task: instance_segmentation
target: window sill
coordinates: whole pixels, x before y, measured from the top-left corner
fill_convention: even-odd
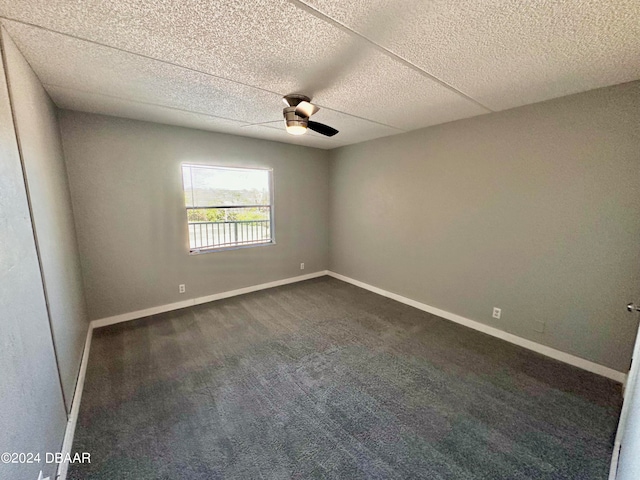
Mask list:
[[[234,250],[244,249],[248,248],[261,247],[274,245],[277,243],[273,240],[268,242],[242,245],[219,247],[206,248],[191,250],[189,251],[189,255],[198,255],[225,251]]]

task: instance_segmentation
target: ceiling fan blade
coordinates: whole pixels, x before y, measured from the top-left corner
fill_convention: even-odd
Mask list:
[[[296,107],[295,113],[300,116],[309,117],[317,112],[320,108],[314,105],[307,101],[301,101]]]
[[[339,131],[327,125],[317,122],[309,120],[308,123],[308,128],[316,132],[329,137],[336,135]]]

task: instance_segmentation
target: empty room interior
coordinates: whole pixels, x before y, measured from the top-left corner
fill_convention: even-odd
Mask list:
[[[0,0],[0,480],[307,479],[640,479],[640,386],[636,359],[640,295],[640,3],[636,0],[430,0],[227,0],[204,2],[169,0]]]

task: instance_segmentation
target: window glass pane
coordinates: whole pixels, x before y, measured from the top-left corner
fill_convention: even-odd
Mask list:
[[[185,165],[183,177],[188,177],[185,181],[185,190],[187,205],[192,206],[260,205],[269,205],[269,170],[200,167]]]
[[[272,243],[271,170],[200,166],[183,164],[183,179],[189,236],[190,250],[194,252],[219,248]]]

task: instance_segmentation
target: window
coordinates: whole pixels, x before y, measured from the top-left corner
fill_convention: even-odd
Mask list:
[[[267,169],[233,168],[225,167],[183,164],[182,168],[189,237],[190,252],[195,253],[247,246],[253,246],[274,243],[273,231],[272,171]]]

